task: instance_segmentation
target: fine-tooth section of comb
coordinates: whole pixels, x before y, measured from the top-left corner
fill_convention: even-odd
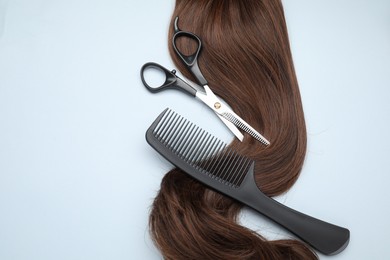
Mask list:
[[[152,132],[153,136],[167,148],[182,160],[201,173],[207,175],[213,179],[235,188],[240,186],[252,162],[252,161],[240,155],[233,150],[227,147],[227,145],[210,134],[171,110],[167,109]]]
[[[324,254],[331,255],[339,253],[348,245],[350,233],[348,229],[331,224],[296,211],[268,197],[258,189],[254,179],[254,162],[231,149],[226,144],[169,109],[167,109],[159,115],[146,132],[146,138],[149,144],[166,159],[192,177],[206,185],[224,194],[245,204],[289,230],[311,246]]]

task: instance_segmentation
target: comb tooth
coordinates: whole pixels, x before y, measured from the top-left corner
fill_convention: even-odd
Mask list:
[[[173,140],[174,141],[179,130],[181,128],[181,124],[183,120],[183,117],[179,116],[175,122],[174,121],[173,127],[174,127],[172,132],[169,137],[167,137],[166,141],[166,145],[169,147],[173,146],[172,145]]]
[[[208,148],[208,141],[210,137],[210,134],[206,132],[205,132],[200,143],[196,152],[193,156],[192,161],[193,165],[197,167],[200,162],[201,158],[201,157],[205,152]]]
[[[238,171],[237,170],[238,168],[241,164],[244,158],[236,153],[236,155],[233,161],[230,170],[229,168],[229,172],[228,176],[226,176],[227,181],[233,184],[234,186],[235,182],[234,181],[236,176],[238,175]]]
[[[202,130],[199,137],[193,142],[193,148],[191,153],[188,157],[188,161],[189,161],[192,166],[194,162],[194,159],[199,151],[201,148],[202,150],[202,144],[204,139],[207,134],[204,130]]]
[[[172,117],[176,114],[170,113],[170,115],[168,115],[165,121],[163,126],[162,126],[161,130],[158,135],[159,135],[159,139],[160,141],[164,141],[164,138],[169,129],[171,125]]]
[[[221,163],[224,159],[226,157],[224,157],[227,151],[226,146],[226,144],[225,143],[223,148],[218,155],[217,157],[216,155],[216,161],[215,159],[214,164],[210,170],[210,171],[215,177],[219,177],[219,172]]]
[[[183,139],[181,143],[179,145],[177,149],[177,153],[178,155],[182,156],[182,150],[183,152],[195,128],[195,126],[191,123],[190,123],[183,137]]]
[[[205,154],[203,156],[200,161],[200,163],[199,167],[203,169],[205,169],[208,161],[210,160],[212,154],[215,149],[216,146],[218,142],[218,139],[213,136],[212,135],[212,140],[210,141],[211,145],[209,145],[207,150]]]
[[[180,157],[183,157],[183,154],[186,150],[189,143],[191,139],[191,135],[192,137],[196,130],[196,127],[192,124],[190,124],[188,129],[187,130],[183,139],[183,140],[178,148],[178,155],[179,153]]]
[[[216,169],[217,173],[215,174],[224,181],[222,182],[226,181],[223,178],[225,168],[228,163],[230,155],[232,151],[231,149],[227,148],[223,157],[222,157],[220,162],[217,168]]]
[[[237,185],[241,185],[241,184],[248,172],[249,168],[253,162],[253,160],[249,159],[248,158],[248,163],[244,169],[243,170],[241,175],[240,176],[240,177],[237,182]]]
[[[165,145],[168,145],[170,140],[172,136],[176,130],[177,129],[176,124],[177,126],[177,121],[179,120],[180,116],[177,114],[175,114],[171,121],[164,137],[164,141]]]
[[[224,143],[223,142],[223,147],[217,155],[213,164],[210,169],[210,173],[214,175],[215,175],[216,170],[220,164],[222,159],[226,152],[226,146],[228,146]]]
[[[182,158],[186,160],[187,158],[188,153],[191,151],[191,148],[193,144],[192,145],[192,141],[199,133],[199,127],[196,126],[195,129],[194,134],[190,135],[188,141],[184,149],[183,148],[183,152],[181,152]]]
[[[212,147],[213,143],[213,137],[211,134],[207,133],[202,144],[202,149],[197,154],[195,159],[197,163],[195,164],[198,166],[200,166],[201,162],[203,162],[203,160],[207,159],[207,156],[206,156],[211,147]]]
[[[194,137],[191,141],[191,143],[185,156],[187,162],[191,165],[192,165],[192,157],[194,153],[196,153],[197,148],[200,140],[203,135],[204,131],[200,128],[199,129]]]
[[[241,177],[242,172],[244,172],[249,160],[247,158],[243,157],[243,159],[239,165],[238,166],[236,170],[236,173],[233,180],[232,179],[232,183],[239,183],[239,181]]]
[[[218,153],[218,151],[220,151],[224,144],[223,142],[217,139],[216,140],[217,142],[210,154],[209,159],[206,163],[204,167],[203,167],[207,172],[211,173],[211,169],[214,164],[214,162]]]
[[[250,165],[251,161],[251,160],[243,156],[239,156],[241,157],[241,159],[236,168],[235,172],[236,173],[231,176],[231,183],[232,183],[237,186],[241,186],[240,185],[244,178],[247,174],[248,166]]]
[[[189,124],[189,121],[185,120],[181,126],[178,132],[178,134],[174,141],[173,141],[171,145],[171,149],[176,152],[177,150],[177,145],[179,145],[181,141],[183,134],[187,133],[186,132],[186,130]]]
[[[179,155],[181,155],[181,153],[180,153],[182,149],[188,140],[189,137],[192,133],[194,129],[194,128],[191,123],[189,123],[184,130],[182,135],[181,138],[180,142],[178,142],[175,149],[176,149],[176,153]]]
[[[202,129],[198,128],[196,128],[196,130],[191,138],[189,144],[183,154],[184,159],[189,163],[190,163],[190,157],[191,155],[194,151],[197,144],[198,138],[199,140],[199,136],[202,132]]]
[[[166,128],[165,130],[167,130],[160,136],[160,140],[165,146],[166,144],[166,139],[170,133],[170,131],[172,127],[172,122],[169,122],[169,123]]]
[[[201,164],[201,167],[205,170],[203,171],[209,172],[210,168],[210,164],[211,166],[213,159],[214,161],[214,156],[218,150],[218,148],[220,145],[221,141],[219,139],[215,138],[215,143],[214,141],[213,147],[212,147],[207,155],[207,160]]]
[[[165,124],[165,122],[167,118],[171,112],[171,110],[167,110],[164,114],[162,118],[161,119],[158,124],[153,131],[153,134],[157,137],[161,131],[162,126],[166,125]]]
[[[241,177],[239,177],[242,170],[242,166],[245,165],[246,161],[246,158],[242,156],[240,156],[239,160],[237,162],[235,167],[234,168],[234,174],[232,174],[229,178],[231,183],[235,185],[239,182],[237,180]]]
[[[228,156],[226,161],[224,162],[223,167],[221,170],[222,175],[221,178],[226,181],[228,181],[227,177],[230,175],[231,167],[235,159],[236,155],[235,151],[233,149],[229,149],[230,151],[229,156]]]
[[[198,163],[202,160],[203,155],[205,154],[209,147],[209,140],[211,136],[210,134],[206,133],[205,137],[204,137],[200,147],[201,147],[201,150],[198,151],[193,160],[193,164],[197,167],[198,167]]]
[[[210,151],[213,147],[216,141],[214,137],[215,136],[213,136],[209,134],[206,141],[207,146],[206,144],[204,151],[198,155],[200,156],[196,159],[198,160],[200,164],[198,165],[200,166],[202,162],[208,158],[208,155]]]
[[[214,164],[212,169],[211,170],[212,174],[219,179],[220,179],[220,170],[221,170],[220,166],[221,166],[223,161],[224,161],[226,157],[225,156],[228,151],[226,148],[226,146],[224,146],[224,147],[216,158],[215,164]]]
[[[175,135],[170,143],[170,146],[172,150],[173,150],[176,144],[179,140],[183,131],[185,128],[187,124],[187,120],[183,117],[182,116],[180,123],[177,128]]]
[[[238,186],[240,185],[247,172],[247,169],[251,162],[251,160],[247,158],[244,158],[244,160],[240,167],[237,171],[237,173],[232,183],[233,183]]]

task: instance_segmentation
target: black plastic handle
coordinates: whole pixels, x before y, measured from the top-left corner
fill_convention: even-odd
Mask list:
[[[170,71],[161,65],[153,62],[149,62],[144,64],[141,68],[140,75],[141,75],[141,79],[144,85],[149,91],[154,93],[159,92],[163,90],[170,89],[175,89],[180,90],[191,95],[191,96],[195,96],[197,91],[197,90],[176,75],[176,70],[174,70]],[[165,75],[165,81],[162,85],[156,86],[152,86],[148,84],[145,78],[145,70],[147,69],[153,69],[158,70],[164,73]]]
[[[248,174],[241,187],[245,192],[241,194],[239,199],[249,206],[266,216],[287,229],[304,241],[320,252],[330,256],[338,253],[345,249],[349,242],[350,234],[348,229],[338,226],[326,222],[304,214],[280,203],[262,193],[255,184],[253,174],[253,165],[250,174]]]
[[[202,43],[200,38],[198,36],[194,34],[189,32],[181,31],[178,26],[178,17],[176,17],[174,23],[174,29],[175,33],[173,36],[172,42],[174,50],[183,62],[188,68],[192,74],[197,80],[199,84],[203,86],[208,84],[206,80],[201,72],[197,61],[202,47]],[[196,50],[192,54],[188,55],[183,54],[178,47],[176,43],[177,40],[182,37],[189,38],[190,38],[194,40],[197,44],[197,46]]]

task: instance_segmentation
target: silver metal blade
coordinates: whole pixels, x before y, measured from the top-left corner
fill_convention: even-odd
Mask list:
[[[233,112],[223,112],[221,115],[229,121],[231,122],[238,127],[242,129],[256,139],[266,145],[269,145],[270,143],[266,138],[259,133],[247,123],[240,117],[236,114]]]
[[[218,102],[222,103],[214,94],[208,86],[206,85],[205,87],[204,85],[205,93],[203,93],[199,91],[196,93],[196,97],[198,98],[216,113],[216,114],[221,120],[237,138],[242,142],[244,137],[243,135],[237,127],[231,122],[225,118],[219,113],[218,112],[214,105],[217,101]]]
[[[244,137],[242,133],[239,130],[234,124],[223,117],[222,115],[216,114],[221,120],[229,129],[242,143]]]
[[[207,85],[204,86],[205,93],[197,92],[196,96],[214,111],[221,119],[234,134],[242,141],[244,139],[238,137],[238,132],[240,132],[237,127],[243,130],[262,143],[266,145],[270,145],[270,142],[253,128],[234,112],[217,97]],[[232,123],[233,125],[226,123],[228,122]],[[223,121],[222,118],[227,119]]]

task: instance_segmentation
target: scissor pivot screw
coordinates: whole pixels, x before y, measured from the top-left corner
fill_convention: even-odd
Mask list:
[[[216,102],[214,105],[215,108],[218,109],[222,106],[221,105],[219,102]]]

